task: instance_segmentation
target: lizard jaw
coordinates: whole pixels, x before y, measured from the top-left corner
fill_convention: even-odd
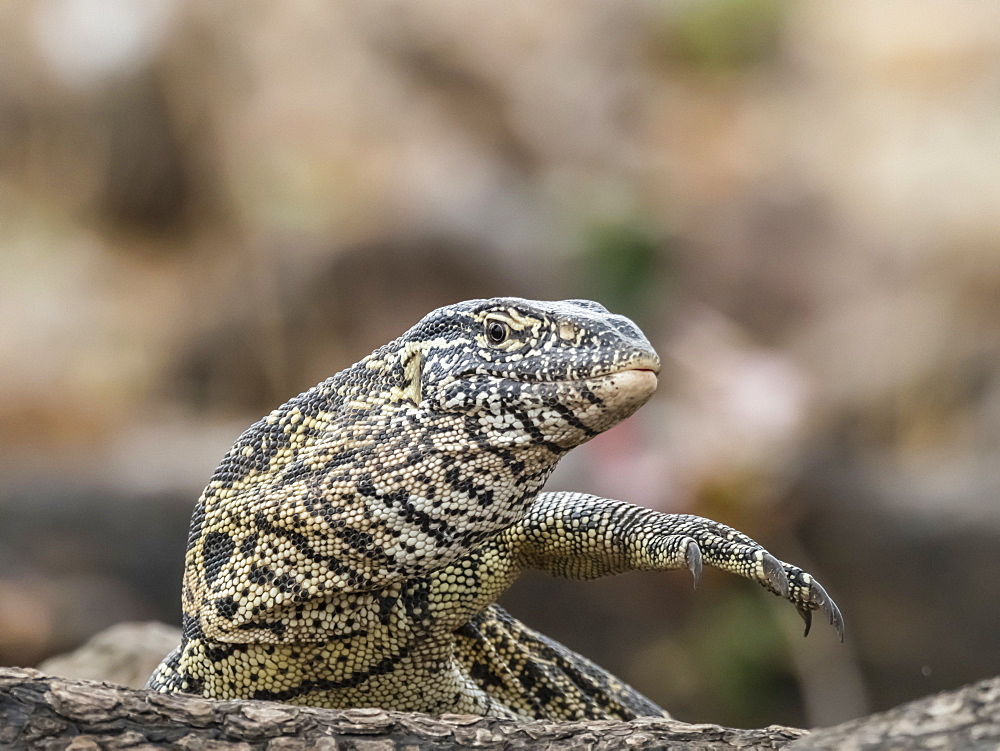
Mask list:
[[[581,417],[581,421],[591,429],[601,433],[630,416],[644,404],[656,390],[658,379],[656,371],[646,367],[630,367],[598,378],[585,380],[582,384],[600,400],[589,413]]]

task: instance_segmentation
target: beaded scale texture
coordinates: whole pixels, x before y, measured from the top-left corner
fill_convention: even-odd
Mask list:
[[[496,298],[463,302],[433,311],[402,336],[277,409],[245,431],[222,461],[194,510],[185,561],[182,642],[152,674],[148,687],[220,699],[255,698],[334,708],[370,706],[399,710],[547,719],[620,718],[668,714],[595,664],[512,618],[494,602],[526,566],[564,577],[590,579],[625,571],[689,569],[697,582],[703,562],[753,580],[793,603],[808,624],[818,608],[843,636],[842,615],[820,585],[801,569],[777,560],[750,538],[722,524],[691,515],[660,513],[615,500],[577,493],[539,492],[562,455],[634,413],[655,391],[660,360],[636,324],[588,300],[549,302]]]

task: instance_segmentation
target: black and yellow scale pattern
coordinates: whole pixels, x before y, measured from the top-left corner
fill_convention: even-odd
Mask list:
[[[698,580],[703,562],[748,578],[792,602],[807,621],[816,608],[842,633],[843,621],[835,604],[808,574],[773,557],[751,539],[723,525],[699,517],[661,513],[585,494],[539,492],[562,455],[634,413],[655,391],[660,360],[636,324],[590,301],[544,302],[499,298],[464,302],[435,310],[396,340],[280,407],[244,432],[220,464],[194,510],[185,562],[182,644],[155,670],[148,687],[218,698],[256,698],[335,708],[370,706],[410,711],[556,719],[621,718],[667,713],[588,660],[518,622],[494,603],[526,566],[564,577],[588,579],[625,571],[689,569]]]

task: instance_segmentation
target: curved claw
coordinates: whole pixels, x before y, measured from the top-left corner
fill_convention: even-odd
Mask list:
[[[809,636],[812,620],[812,609],[821,610],[824,615],[837,632],[841,642],[843,642],[845,630],[844,620],[839,608],[822,586],[812,578],[809,583],[809,593],[807,602],[795,606],[805,623],[804,636]]]
[[[789,582],[781,562],[769,553],[764,552],[761,561],[761,563],[767,584],[769,589],[784,598],[787,598],[789,591]]]
[[[693,577],[693,585],[696,590],[699,585],[702,577],[703,564],[701,551],[696,541],[692,540],[689,543],[685,552],[685,559],[688,567]]]
[[[843,617],[837,605],[820,584],[814,580],[810,584],[810,601],[816,604],[826,617],[828,621],[836,630],[841,642],[843,642],[845,629]],[[808,633],[808,626],[805,632]]]
[[[812,611],[806,607],[802,606],[796,606],[797,611],[803,619],[805,623],[804,637],[808,636],[810,632],[812,620]]]

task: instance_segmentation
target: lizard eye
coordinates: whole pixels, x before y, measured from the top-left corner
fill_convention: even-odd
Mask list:
[[[486,321],[486,335],[490,344],[494,345],[498,345],[506,341],[509,335],[509,327],[505,323],[496,320]]]

